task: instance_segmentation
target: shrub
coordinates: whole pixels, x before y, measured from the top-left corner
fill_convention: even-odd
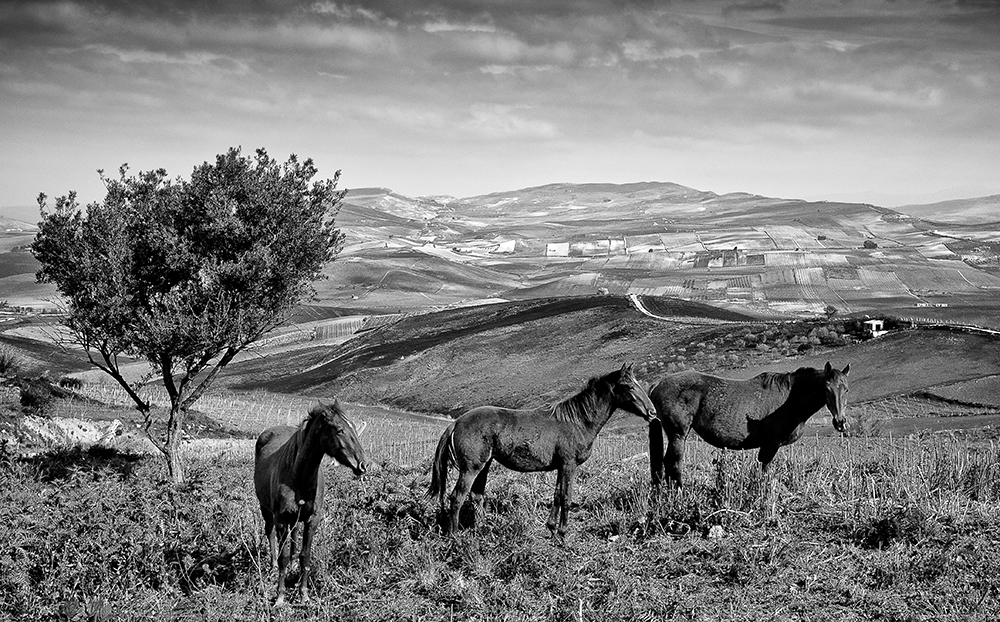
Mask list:
[[[11,349],[6,347],[0,347],[0,377],[6,377],[8,378],[16,376],[22,371],[23,365],[21,358]]]
[[[83,382],[78,378],[73,377],[69,376],[65,376],[59,379],[58,384],[61,387],[69,389],[81,389],[83,386]]]
[[[45,409],[50,405],[54,397],[51,382],[46,378],[40,377],[23,380],[19,383],[20,393],[20,404],[26,412],[40,414],[44,413]]]

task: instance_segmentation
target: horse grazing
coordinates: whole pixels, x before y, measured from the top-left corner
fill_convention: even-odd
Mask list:
[[[365,452],[358,438],[364,427],[359,430],[345,416],[338,400],[330,404],[320,404],[312,408],[300,426],[274,426],[263,431],[256,441],[254,484],[264,522],[270,550],[270,567],[278,566],[276,606],[284,603],[285,579],[288,563],[294,553],[289,550],[296,538],[298,525],[302,524],[299,589],[301,599],[308,602],[307,577],[310,567],[312,538],[322,513],[324,489],[324,475],[320,467],[323,456],[328,455],[349,468],[359,477],[366,472],[367,462]]]
[[[682,482],[680,467],[687,433],[692,428],[708,443],[718,448],[739,449],[759,449],[758,458],[765,472],[780,447],[793,443],[803,435],[805,422],[825,404],[833,415],[833,425],[839,431],[844,431],[846,420],[844,414],[847,402],[849,364],[842,370],[836,370],[828,362],[823,370],[805,367],[786,373],[763,373],[746,380],[727,379],[694,371],[684,371],[667,376],[651,389],[650,396],[659,417],[649,423],[650,468],[653,486],[658,486],[663,479],[665,459],[668,478],[679,487]],[[668,438],[667,450],[663,451],[663,432]]]
[[[615,411],[620,408],[649,420],[653,417],[654,408],[646,393],[633,376],[631,365],[623,365],[621,369],[592,379],[579,393],[552,406],[531,410],[517,410],[494,406],[482,406],[467,411],[445,430],[438,444],[433,466],[429,495],[438,497],[442,511],[449,465],[454,462],[460,473],[450,498],[450,513],[446,531],[454,533],[458,528],[460,511],[471,490],[474,507],[473,524],[481,511],[489,469],[494,460],[506,467],[519,472],[558,471],[554,498],[547,525],[553,536],[565,537],[575,471],[589,457],[594,440]]]

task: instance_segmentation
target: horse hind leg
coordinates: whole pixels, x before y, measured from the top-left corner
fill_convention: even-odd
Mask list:
[[[461,509],[472,488],[473,483],[479,474],[480,470],[461,470],[450,498],[450,505],[448,529],[448,533],[456,533],[459,528],[459,518]]]
[[[475,528],[484,512],[484,504],[485,490],[492,461],[486,464],[475,479],[471,487],[471,499],[473,503],[473,519],[472,524]]]
[[[686,434],[672,431],[667,434],[668,440],[668,445],[664,457],[666,465],[666,473],[668,481],[679,489],[683,486],[682,475],[682,465],[686,444]]]
[[[564,542],[568,527],[568,515],[572,497],[572,487],[575,469],[561,468],[558,472],[552,507],[550,511],[550,515],[547,526],[552,536],[560,542]]]
[[[265,535],[268,542],[268,565],[267,572],[270,573],[276,567],[277,553],[277,543],[275,535],[273,515],[268,510],[263,507],[261,509],[264,522]]]

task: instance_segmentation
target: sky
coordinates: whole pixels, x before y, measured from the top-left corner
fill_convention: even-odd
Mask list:
[[[964,0],[557,0],[300,2],[296,0],[0,0],[0,214],[37,219],[36,195],[60,196],[75,189],[84,203],[104,198],[98,169],[114,173],[126,162],[133,171],[165,168],[171,176],[188,177],[194,167],[237,145],[249,154],[261,146],[280,161],[292,154],[313,159],[324,178],[341,169],[340,187],[382,186],[403,194],[471,196],[551,183],[666,181],[720,193],[740,191],[778,197],[862,201],[886,206],[1000,193],[1000,2]]]

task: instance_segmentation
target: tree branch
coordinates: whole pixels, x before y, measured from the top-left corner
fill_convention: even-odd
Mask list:
[[[242,350],[244,346],[231,346],[203,380],[198,385],[184,401],[181,406],[184,410],[189,407],[202,396],[219,372]]]

